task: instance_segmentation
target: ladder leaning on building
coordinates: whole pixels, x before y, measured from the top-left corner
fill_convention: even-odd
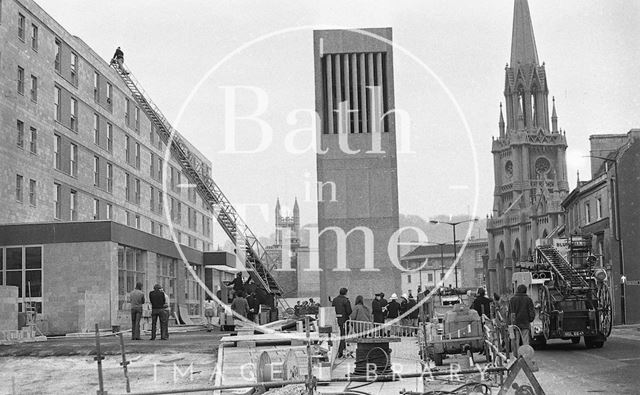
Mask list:
[[[236,247],[236,252],[244,262],[247,271],[253,280],[276,298],[285,309],[289,307],[284,298],[279,298],[285,293],[270,272],[275,268],[276,264],[250,229],[212,178],[203,171],[202,163],[189,149],[182,138],[163,115],[159,109],[143,91],[141,85],[125,67],[112,62],[111,66],[115,69],[132,93],[133,97],[146,114],[157,129],[161,138],[167,145],[180,164],[190,182],[194,184],[197,191],[208,205],[222,228]]]

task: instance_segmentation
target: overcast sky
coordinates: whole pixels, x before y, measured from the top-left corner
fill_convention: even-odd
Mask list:
[[[503,100],[504,68],[510,57],[513,0],[319,1],[212,1],[196,0],[178,1],[152,0],[140,1],[38,0],[39,4],[71,33],[80,37],[107,60],[117,45],[123,48],[127,65],[166,116],[177,123],[177,128],[213,162],[213,177],[234,204],[264,204],[267,209],[267,219],[257,210],[248,210],[246,220],[260,236],[273,232],[273,211],[277,195],[286,206],[298,196],[303,223],[316,222],[316,201],[305,192],[315,181],[315,153],[309,150],[300,154],[286,152],[285,143],[292,138],[297,148],[308,146],[310,133],[294,132],[309,125],[309,120],[300,115],[297,124],[288,123],[288,115],[298,109],[314,109],[312,29],[317,28],[393,27],[396,107],[407,111],[411,118],[410,153],[398,153],[399,204],[401,213],[425,216],[472,213],[477,201],[477,215],[484,217],[492,209],[493,163],[490,151],[492,136],[498,135],[498,105]],[[624,133],[640,125],[639,72],[640,1],[531,0],[530,5],[539,57],[546,65],[550,96],[555,96],[560,126],[567,133],[570,188],[575,186],[577,169],[583,180],[588,178],[588,135],[603,133]],[[225,153],[231,142],[224,135],[224,88],[235,85],[255,86],[265,93],[269,103],[262,117],[273,130],[271,143],[257,154]],[[238,123],[237,150],[257,149],[263,137],[255,122]],[[248,114],[256,109],[257,99],[251,91],[238,91],[238,114]],[[213,67],[238,48],[237,52],[216,68],[196,91],[195,86]]]

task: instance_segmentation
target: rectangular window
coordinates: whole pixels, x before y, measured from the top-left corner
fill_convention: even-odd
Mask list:
[[[140,130],[140,110],[137,106],[135,109],[135,130],[138,131]]]
[[[428,273],[427,276],[427,281],[429,282],[433,282],[433,273]]]
[[[30,178],[29,185],[29,199],[30,205],[35,207],[36,206],[37,198],[37,194],[36,196],[37,191],[36,189],[37,185],[35,180],[31,179]]]
[[[94,72],[93,79],[93,91],[94,101],[99,102],[99,84],[100,76],[98,72]]]
[[[602,218],[602,205],[601,198],[597,198],[596,201],[596,219],[599,220]]]
[[[31,45],[33,50],[37,51],[38,49],[38,26],[37,26],[34,24],[32,24],[31,31]]]
[[[95,156],[94,157],[93,165],[94,181],[94,186],[99,186],[100,182],[99,161],[100,163],[99,157]]]
[[[184,276],[185,280],[184,284],[185,288],[185,302],[187,305],[187,315],[194,316],[200,315],[200,310],[202,290],[197,281],[192,275],[186,266],[184,269]],[[198,278],[202,278],[202,266],[191,265],[192,268]]]
[[[131,200],[130,191],[130,175],[129,173],[125,173],[125,198],[128,202],[129,201]]]
[[[156,143],[155,142],[156,133],[155,128],[152,122],[151,124],[150,133],[149,135],[151,146],[155,146]]]
[[[106,165],[107,179],[107,191],[112,193],[113,189],[113,166],[111,163],[107,163]]]
[[[31,86],[30,93],[31,99],[33,102],[37,102],[38,90],[38,80],[36,76],[32,75],[31,76]]]
[[[73,221],[77,220],[77,191],[71,189],[70,194],[70,201],[69,199],[70,207],[70,215],[69,217],[71,221]]]
[[[132,216],[130,212],[128,211],[126,211],[126,222],[127,226],[132,226]]]
[[[157,178],[158,181],[162,181],[163,175],[163,159],[159,157],[158,159]]]
[[[75,85],[77,85],[78,81],[78,58],[77,54],[71,52],[70,65],[70,72],[71,82]]]
[[[111,203],[107,203],[106,206],[106,215],[108,220],[113,220],[113,207]]]
[[[591,222],[591,214],[590,209],[590,205],[587,201],[587,203],[585,203],[585,223],[587,224]]]
[[[72,97],[70,99],[70,129],[74,131],[78,131],[78,121],[77,117],[78,105],[77,99],[76,99]]]
[[[113,148],[113,127],[111,123],[107,123],[107,132],[106,130],[107,136],[107,150],[110,152],[112,152]]]
[[[16,124],[17,130],[17,146],[21,148],[25,147],[24,146],[24,125],[23,121],[19,120],[18,119]]]
[[[37,152],[37,132],[36,128],[32,127],[30,127],[30,152],[36,154]]]
[[[130,137],[127,135],[125,135],[125,159],[127,164],[129,164],[131,163],[130,152]]]
[[[138,169],[140,169],[140,165],[141,157],[140,159],[141,153],[141,147],[139,143],[135,143],[135,167]]]
[[[124,115],[125,123],[128,127],[129,126],[130,108],[130,102],[128,98],[126,98],[125,101],[125,117]]]
[[[16,175],[16,184],[15,195],[16,201],[21,202],[23,201],[23,176],[21,175]]]
[[[106,85],[106,100],[109,107],[110,110],[112,107],[113,93],[113,89],[111,83],[107,82]]]
[[[55,86],[54,89],[54,118],[57,122],[61,120],[61,108],[60,104],[61,100],[61,91],[59,87]]]
[[[136,215],[135,218],[135,227],[138,229],[142,228],[141,227],[141,219],[140,215]]]
[[[6,277],[4,277],[5,285],[17,286],[18,290],[18,312],[42,313],[42,247],[38,246],[29,246],[27,247],[20,247],[6,248],[5,253],[5,263]],[[2,261],[0,259],[0,273],[2,273],[1,266]]]
[[[136,204],[140,204],[141,194],[141,184],[140,179],[135,178],[135,202]]]
[[[60,184],[54,183],[54,218],[56,219],[60,219],[61,217],[61,188]]]
[[[159,190],[158,193],[158,207],[157,211],[161,214],[163,213],[164,209],[163,198],[164,196],[162,190]]]
[[[54,135],[54,165],[55,169],[61,170],[61,163],[60,159],[61,151],[61,137],[58,135]]]
[[[23,41],[25,40],[25,20],[26,22],[25,16],[20,13],[19,12],[18,29],[18,38]]]
[[[156,211],[155,198],[155,188],[152,186],[150,186],[150,210],[154,212]]]
[[[55,41],[55,52],[54,67],[56,71],[60,73],[61,71],[61,52],[62,54],[61,47],[61,42],[60,40],[56,38]]]
[[[156,233],[156,223],[154,221],[150,221],[150,223],[151,233],[155,235]]]
[[[124,310],[128,311],[129,307],[128,298],[129,293],[134,290],[137,282],[145,283],[145,253],[141,250],[130,247],[119,245],[117,250],[118,260],[118,310]]]
[[[24,70],[22,67],[18,66],[17,75],[17,90],[18,94],[23,95],[24,95],[24,80],[25,76],[24,74]]]
[[[70,173],[73,177],[77,177],[77,173],[78,165],[77,167],[78,159],[78,147],[75,143],[70,143],[70,155],[69,159],[70,163]]]
[[[99,145],[100,143],[99,116],[99,115],[94,113],[93,122],[94,140],[94,144]]]
[[[99,220],[99,208],[100,204],[99,199],[95,198],[93,200],[93,219],[95,220]]]
[[[179,225],[181,222],[181,206],[182,208],[181,202],[177,202],[176,215],[176,220]]]

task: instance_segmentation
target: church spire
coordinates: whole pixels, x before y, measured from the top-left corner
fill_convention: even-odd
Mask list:
[[[558,133],[557,122],[557,116],[555,104],[555,97],[552,97],[552,118],[551,116],[552,124],[552,132],[554,133]]]
[[[511,56],[511,67],[515,67],[519,64],[532,64],[539,65],[532,23],[527,0],[515,0],[514,9]]]
[[[502,101],[500,104],[500,111],[499,124],[500,136],[501,138],[504,137],[505,133],[505,124],[502,109]]]

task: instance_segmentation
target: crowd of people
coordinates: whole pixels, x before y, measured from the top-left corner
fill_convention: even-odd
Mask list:
[[[423,292],[419,286],[417,294],[417,301],[413,296],[411,291],[402,294],[400,298],[394,292],[387,301],[383,292],[376,293],[371,305],[371,310],[366,306],[362,295],[357,295],[353,309],[347,296],[348,288],[341,288],[338,296],[331,301],[335,311],[341,337],[345,335],[347,330],[345,325],[348,320],[381,324],[400,319],[399,324],[409,326],[417,326],[420,321],[427,322],[431,320],[428,302],[416,307],[432,290],[426,288]],[[487,297],[484,288],[479,288],[472,303],[469,307],[477,312],[480,317],[495,318],[504,323],[513,325],[516,329],[519,344],[530,344],[530,327],[535,318],[535,311],[533,301],[527,294],[527,286],[522,284],[517,287],[515,294],[509,298],[495,294],[493,299]],[[345,342],[341,339],[338,351],[338,357],[342,357],[346,346]]]

